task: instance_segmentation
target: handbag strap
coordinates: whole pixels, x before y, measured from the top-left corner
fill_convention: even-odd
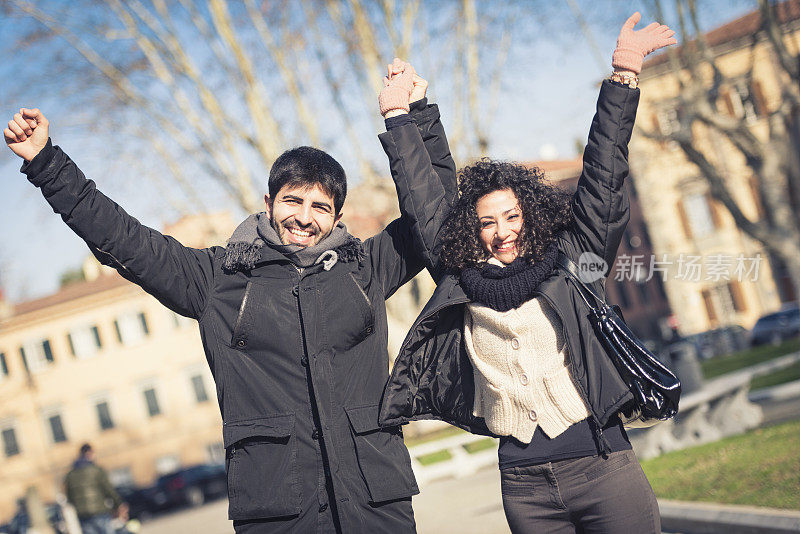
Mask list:
[[[568,257],[564,253],[559,251],[556,261],[557,265],[563,269],[570,279],[576,286],[581,297],[590,309],[595,309],[599,307],[606,307],[608,306],[604,299],[602,298],[586,284],[581,280],[577,265]],[[591,302],[587,294],[594,299],[594,303]]]

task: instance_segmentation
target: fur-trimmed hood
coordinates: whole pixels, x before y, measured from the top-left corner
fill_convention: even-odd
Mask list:
[[[360,240],[348,233],[345,225],[339,222],[331,234],[321,242],[307,249],[292,250],[291,246],[282,245],[270,242],[278,236],[270,226],[265,212],[251,215],[236,228],[228,241],[223,261],[223,269],[229,273],[252,270],[261,261],[265,261],[271,257],[282,256],[296,263],[295,255],[301,251],[312,254],[311,264],[323,263],[328,271],[336,262],[349,262],[358,261],[362,265],[365,254]],[[317,252],[312,250],[318,248]]]

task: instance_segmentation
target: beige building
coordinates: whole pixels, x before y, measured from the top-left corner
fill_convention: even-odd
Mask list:
[[[176,315],[139,288],[90,258],[83,267],[87,281],[70,284],[53,295],[12,306],[0,321],[0,488],[0,522],[13,514],[16,500],[33,484],[47,502],[54,499],[81,443],[89,441],[95,446],[98,462],[109,470],[113,484],[147,484],[159,475],[181,466],[225,459],[221,439],[221,422],[214,383],[206,364],[196,322]],[[199,246],[208,238],[216,238],[203,228],[214,228],[229,235],[232,225],[230,217],[221,214],[203,218],[203,225],[198,225],[199,218],[191,217],[165,230],[190,245]]]
[[[678,319],[681,333],[690,334],[729,325],[751,328],[760,315],[778,309],[784,301],[795,299],[797,293],[763,247],[738,229],[728,211],[710,197],[707,182],[675,143],[650,140],[642,134],[643,128],[667,135],[677,127],[680,111],[677,107],[678,77],[689,77],[688,71],[676,72],[663,55],[647,61],[640,77],[642,94],[630,154],[632,172],[652,241],[656,264],[646,258],[645,271],[655,264],[655,276],[662,276],[671,307]],[[720,70],[736,82],[721,89],[717,104],[723,113],[745,120],[756,136],[766,139],[766,113],[777,106],[781,98],[777,80],[780,75],[769,45],[760,37],[753,48],[753,36],[758,29],[759,15],[752,13],[705,34]],[[723,168],[730,190],[748,218],[755,221],[764,215],[759,202],[758,183],[738,151],[726,140],[695,123],[693,130],[693,146]],[[797,56],[800,42],[800,1],[787,2],[784,28],[789,49]],[[712,72],[707,68],[704,72],[710,85]],[[746,78],[752,62],[753,79]]]

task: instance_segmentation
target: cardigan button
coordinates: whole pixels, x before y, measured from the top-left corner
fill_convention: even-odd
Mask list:
[[[529,416],[532,421],[537,421],[538,417],[535,411],[533,410],[532,409],[529,413]]]
[[[519,345],[519,341],[517,338],[513,338],[511,341],[511,345],[514,350],[515,350],[519,349],[520,343]]]
[[[520,381],[523,386],[524,386],[528,385],[529,381],[527,375],[523,373],[520,377]]]

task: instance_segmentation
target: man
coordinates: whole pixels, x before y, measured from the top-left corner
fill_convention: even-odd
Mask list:
[[[94,452],[90,444],[86,443],[81,446],[79,456],[70,472],[65,476],[65,491],[68,502],[74,507],[79,518],[83,534],[113,534],[114,530],[111,525],[111,511],[117,510],[124,515],[128,509],[110,483],[105,470],[94,463]]]
[[[288,151],[276,160],[270,172],[265,213],[252,215],[236,230],[226,246],[200,250],[184,247],[173,239],[144,226],[101,193],[48,138],[48,122],[38,109],[22,109],[3,131],[10,149],[27,161],[21,169],[102,263],[116,268],[122,276],[138,284],[172,310],[198,320],[206,356],[215,379],[222,414],[229,492],[229,515],[237,532],[414,532],[411,496],[418,492],[400,427],[379,429],[378,406],[388,374],[386,299],[425,267],[435,265],[437,234],[456,193],[455,170],[435,105],[427,105],[423,95],[427,84],[408,67],[397,62],[379,99],[388,130],[379,137],[390,161],[403,215],[364,243],[349,235],[340,220],[347,182],[342,168],[330,155],[307,146]]]

